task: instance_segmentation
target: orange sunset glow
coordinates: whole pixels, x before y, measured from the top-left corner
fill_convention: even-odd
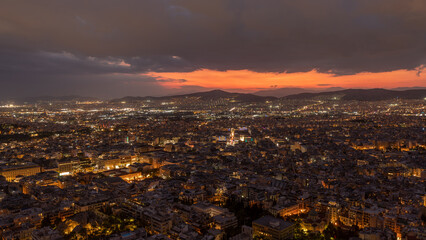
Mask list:
[[[426,84],[426,75],[421,74],[419,70],[423,68],[423,66],[415,70],[399,70],[387,72],[374,73],[366,72],[353,75],[337,75],[330,73],[321,73],[315,70],[309,72],[287,73],[278,73],[270,72],[262,73],[245,70],[236,70],[220,71],[204,69],[191,72],[150,72],[144,75],[156,78],[162,86],[170,88],[178,88],[184,86],[198,86],[207,88],[238,89],[254,90],[258,89],[274,87],[319,87],[323,86],[330,87],[361,88],[390,88],[402,86],[421,86]]]

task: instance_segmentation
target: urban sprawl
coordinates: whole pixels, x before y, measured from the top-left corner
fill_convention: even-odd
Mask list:
[[[322,99],[284,99],[249,102],[225,97],[203,101],[194,96],[167,100],[145,100],[124,99],[113,101],[87,100],[39,101],[35,103],[18,103],[4,102],[0,109],[0,235],[2,239],[28,239],[45,240],[68,239],[155,240],[176,239],[188,240],[311,239],[358,239],[379,240],[384,239],[407,240],[426,239],[426,113],[425,100],[346,101],[338,98]]]

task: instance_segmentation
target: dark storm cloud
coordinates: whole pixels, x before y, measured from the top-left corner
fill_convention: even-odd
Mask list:
[[[156,79],[149,77],[130,74],[75,74],[41,74],[33,75],[22,73],[5,76],[5,74],[0,74],[1,83],[0,94],[0,100],[5,100],[9,98],[15,98],[31,96],[61,96],[72,95],[91,96],[103,98],[113,98],[125,96],[157,96],[164,95],[165,89],[157,84]]]
[[[190,67],[189,63],[176,56],[160,56],[126,57],[104,56],[98,57],[88,56],[81,54],[76,55],[72,53],[63,51],[62,52],[30,51],[26,51],[10,49],[0,49],[0,69],[1,73],[9,73],[23,72],[43,74],[85,74],[90,73],[94,74],[109,73],[137,73],[151,71],[159,72],[166,71],[191,71],[197,69],[194,67]]]
[[[78,56],[68,52],[54,52],[32,51],[16,51],[4,49],[0,49],[0,74],[4,74],[8,73],[13,74],[63,74],[86,74],[90,73],[95,74],[125,72],[131,71],[129,66],[119,64],[125,61],[118,58],[110,57],[101,59],[101,58],[82,56]]]
[[[1,81],[15,81],[25,83],[30,75],[35,78],[52,78],[57,75],[66,75],[68,79],[75,75],[90,75],[93,82],[96,75],[102,76],[109,73],[141,73],[151,71],[163,72],[172,71],[191,71],[202,68],[225,70],[247,69],[258,71],[296,72],[317,69],[322,72],[332,71],[337,74],[352,74],[365,71],[376,72],[415,68],[426,63],[426,1],[422,0],[216,0],[110,0],[94,1],[72,0],[8,1],[1,1],[0,16],[0,65]]]
[[[157,79],[158,82],[167,82],[180,83],[187,82],[187,80],[183,79]]]

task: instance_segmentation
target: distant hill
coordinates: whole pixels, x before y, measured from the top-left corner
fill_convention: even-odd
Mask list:
[[[400,87],[389,89],[392,90],[400,91],[411,90],[426,90],[426,87],[415,86],[413,87]]]
[[[154,96],[139,97],[130,96],[109,100],[113,103],[117,102],[136,103],[149,100],[154,101],[173,101],[186,99],[188,101],[196,100],[201,101],[213,101],[223,99],[231,99],[237,102],[257,102],[272,101],[281,97],[284,99],[312,99],[336,98],[344,100],[374,101],[381,100],[386,100],[395,98],[408,99],[422,99],[426,97],[426,87],[404,87],[387,90],[388,89],[348,89],[342,90],[338,87],[332,87],[334,88],[318,89],[292,88],[282,88],[259,91],[251,94],[243,93],[234,93],[221,90],[216,90],[186,94],[182,94],[169,96],[153,97]],[[95,101],[100,99],[89,97],[74,95],[68,96],[49,96],[31,97],[12,99],[10,100],[20,103],[55,102]]]
[[[284,99],[330,99],[334,98],[342,100],[374,101],[387,100],[398,98],[403,99],[422,99],[426,98],[426,89],[419,89],[400,91],[395,90],[377,89],[346,89],[348,90],[334,91],[330,92],[312,93],[304,93],[292,95],[284,97]]]
[[[111,102],[123,102],[132,103],[149,100],[153,100],[154,101],[159,100],[163,101],[167,100],[168,101],[182,99],[191,98],[195,98],[202,101],[206,101],[217,100],[227,98],[231,98],[238,102],[259,102],[271,100],[275,100],[275,97],[271,97],[259,96],[252,94],[236,93],[232,93],[220,90],[212,90],[212,91],[192,93],[191,94],[175,95],[171,96],[155,97],[147,96],[149,97],[132,97],[130,96],[122,98],[116,99],[111,100]]]
[[[286,97],[284,96],[286,96],[298,94],[303,93],[311,93],[326,92],[342,90],[345,88],[336,87],[333,87],[329,88],[317,88],[313,89],[303,88],[280,88],[264,90],[258,91],[253,93],[254,95],[263,96]]]

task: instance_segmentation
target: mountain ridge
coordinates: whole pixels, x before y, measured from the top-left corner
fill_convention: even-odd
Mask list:
[[[343,90],[345,89],[340,87],[320,88],[316,89],[312,88],[299,88],[295,87],[293,88],[276,88],[263,90],[255,92],[253,94],[261,96],[267,96],[282,97],[303,93],[314,93],[325,92]]]
[[[199,92],[186,94],[174,95],[170,96],[152,97],[154,96],[139,97],[127,96],[122,98],[114,99],[110,100],[110,102],[133,102],[137,101],[156,100],[169,100],[183,98],[190,98],[192,97],[207,101],[208,100],[215,100],[223,98],[232,98],[237,101],[246,102],[257,102],[271,100],[275,100],[279,98],[268,96],[259,96],[254,94],[246,93],[237,93],[229,92],[221,90],[210,90],[212,91]]]
[[[387,100],[396,98],[405,99],[422,99],[426,97],[426,89],[421,88],[405,90],[391,90],[379,88],[373,89],[347,89],[335,91],[317,92],[304,92],[302,93],[289,95],[279,98],[272,96],[260,96],[253,93],[234,93],[221,90],[213,90],[204,92],[200,92],[168,96],[155,97],[151,96],[141,97],[128,96],[121,98],[111,100],[110,102],[134,102],[150,100],[171,100],[175,99],[195,97],[202,100],[211,100],[223,98],[232,98],[238,101],[245,102],[256,102],[281,99],[301,99],[324,98],[332,98],[344,100],[372,101]]]
[[[426,89],[395,90],[390,90],[379,88],[373,89],[347,89],[339,91],[326,92],[316,93],[304,93],[286,96],[282,99],[305,99],[324,98],[346,100],[369,101],[373,101],[388,100],[397,98],[404,99],[422,99],[426,98]]]
[[[271,101],[279,99],[294,99],[335,98],[343,100],[375,101],[392,99],[396,98],[405,99],[422,99],[426,98],[426,87],[414,87],[410,88],[400,87],[402,88],[386,89],[381,88],[369,89],[346,89],[335,91],[330,91],[312,92],[312,89],[294,88],[288,88],[285,90],[298,92],[300,93],[285,95],[287,96],[280,97],[263,95],[269,91],[267,90],[260,91],[253,93],[247,93],[229,92],[221,90],[214,90],[184,94],[161,96],[127,96],[106,101],[113,103],[120,102],[137,102],[150,100],[167,101],[188,98],[195,98],[206,101],[211,100],[215,100],[227,98],[231,98],[236,101],[241,102],[254,102]],[[49,102],[88,101],[99,100],[98,98],[75,95],[68,95],[66,96],[49,96],[29,97],[17,99],[10,99],[19,102]],[[299,92],[298,91],[308,90],[308,92]],[[280,91],[283,89],[278,89],[276,90]]]

